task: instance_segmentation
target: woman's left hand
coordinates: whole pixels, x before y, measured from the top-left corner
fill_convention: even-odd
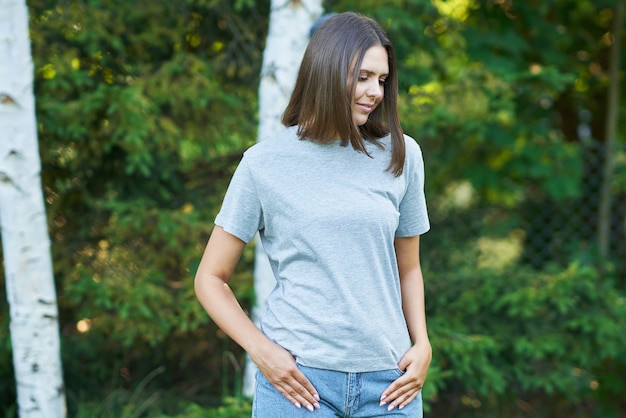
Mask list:
[[[432,349],[429,342],[413,345],[405,354],[398,364],[398,368],[406,372],[396,380],[382,393],[380,406],[388,405],[388,412],[397,407],[401,409],[410,403],[417,397],[425,382],[427,373],[432,359]]]

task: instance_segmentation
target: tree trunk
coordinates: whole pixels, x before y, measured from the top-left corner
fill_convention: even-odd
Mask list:
[[[606,123],[606,137],[604,147],[605,155],[602,176],[602,185],[600,194],[597,235],[599,252],[602,263],[606,262],[609,256],[611,232],[611,215],[613,190],[613,175],[615,164],[615,151],[617,139],[617,131],[619,116],[619,85],[621,56],[621,30],[623,22],[623,16],[624,2],[620,0],[615,4],[612,29],[613,41],[610,48],[609,88],[608,93]]]
[[[308,42],[310,29],[322,13],[322,0],[272,0],[268,33],[264,52],[259,90],[259,122],[257,140],[260,141],[282,130],[281,118],[293,88],[301,59]],[[256,305],[253,309],[252,315],[254,320],[258,325],[266,304],[267,296],[274,286],[275,280],[264,250],[257,238],[254,275],[255,281]],[[249,357],[246,362],[243,393],[248,396],[253,396],[256,367]]]
[[[60,354],[60,341],[56,298],[45,209],[40,176],[41,166],[38,149],[33,88],[33,68],[28,29],[28,12],[25,0],[0,0],[0,224],[4,257],[7,293],[10,310],[10,329],[20,418],[66,417],[65,399]]]

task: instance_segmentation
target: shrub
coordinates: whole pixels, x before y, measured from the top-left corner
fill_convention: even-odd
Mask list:
[[[549,268],[540,272],[517,266],[502,270],[458,269],[440,280],[430,275],[427,284],[428,316],[436,366],[445,372],[435,382],[443,396],[434,395],[431,404],[436,411],[443,408],[459,417],[462,411],[476,410],[482,417],[505,406],[513,411],[540,410],[551,416],[563,416],[577,410],[585,416],[610,416],[619,410],[621,393],[626,389],[623,377],[626,366],[626,335],[623,331],[623,320],[626,316],[626,299],[623,291],[618,288],[616,277],[601,277],[595,268],[574,263],[565,269]]]

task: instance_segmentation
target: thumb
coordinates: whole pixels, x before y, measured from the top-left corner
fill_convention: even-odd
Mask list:
[[[406,355],[404,355],[398,364],[398,368],[403,371],[407,371],[405,370],[409,367],[412,362],[408,356]]]

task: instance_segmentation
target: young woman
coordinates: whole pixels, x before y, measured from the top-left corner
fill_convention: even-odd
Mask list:
[[[216,324],[247,351],[259,369],[253,407],[253,417],[266,418],[310,416],[329,417],[422,416],[421,392],[432,355],[426,327],[423,284],[419,255],[420,235],[430,229],[423,189],[424,174],[421,150],[412,138],[404,136],[397,116],[397,71],[392,44],[376,21],[354,13],[342,13],[329,18],[315,31],[303,58],[295,87],[282,119],[287,130],[248,149],[231,181],[194,281],[197,297]],[[259,232],[276,278],[276,286],[270,294],[260,331],[244,313],[227,284],[246,244]]]

